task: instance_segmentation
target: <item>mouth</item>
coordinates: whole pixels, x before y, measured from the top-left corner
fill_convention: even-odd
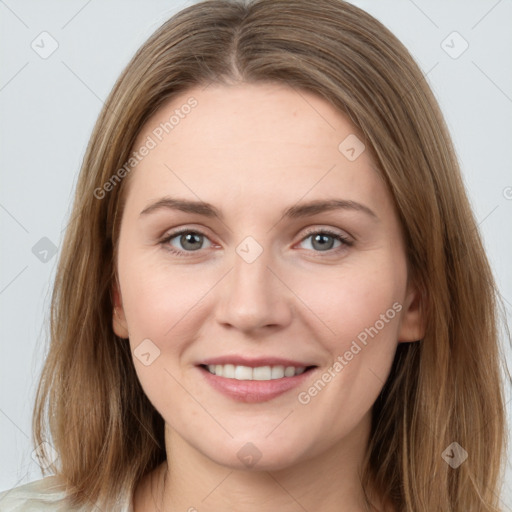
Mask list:
[[[279,365],[249,366],[229,364],[201,364],[197,366],[205,382],[211,386],[214,390],[235,401],[248,403],[265,402],[273,399],[290,391],[306,381],[319,366],[314,365],[308,366],[289,366]],[[289,398],[295,399],[293,395]]]
[[[211,374],[221,377],[243,381],[265,381],[276,380],[284,378],[290,378],[304,373],[317,367],[315,365],[307,366],[297,366],[269,365],[253,367],[241,365],[227,364],[201,364],[199,366],[207,371]]]

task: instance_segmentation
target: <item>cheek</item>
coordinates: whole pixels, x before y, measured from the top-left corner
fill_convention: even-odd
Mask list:
[[[160,342],[173,336],[186,321],[188,315],[201,303],[201,299],[206,295],[214,283],[214,279],[209,280],[204,271],[192,271],[184,265],[168,265],[163,257],[156,258],[149,253],[146,257],[133,257],[119,262],[120,277],[122,284],[123,304],[130,334],[134,339],[145,338],[155,339]]]
[[[123,285],[123,305],[128,325],[130,342],[135,368],[141,385],[147,397],[158,411],[170,411],[179,416],[187,412],[187,401],[183,399],[184,390],[180,385],[184,378],[183,369],[179,363],[185,351],[195,337],[196,322],[192,322],[201,308],[201,300],[211,286],[203,274],[187,272],[184,266],[171,266],[163,262],[155,263],[155,257],[136,257],[132,256],[119,263],[120,279]],[[145,360],[140,354],[151,354]]]
[[[383,338],[391,338],[394,342],[398,331],[398,307],[393,308],[393,303],[400,303],[403,297],[405,285],[404,272],[397,270],[401,266],[381,261],[379,265],[348,265],[328,275],[319,276],[297,285],[297,293],[315,314],[318,321],[316,331],[331,348],[330,352],[346,349],[351,341],[358,338],[364,342],[365,333],[376,326]]]
[[[308,384],[298,401],[313,415],[322,416],[321,412],[328,403],[334,424],[341,430],[353,425],[370,409],[381,390],[389,373],[396,349],[406,274],[399,261],[391,258],[387,261],[382,258],[378,264],[347,267],[328,280],[317,280],[310,288],[308,304],[329,328],[316,329],[316,333],[324,333],[319,340],[331,356],[331,365],[317,374],[317,380]]]

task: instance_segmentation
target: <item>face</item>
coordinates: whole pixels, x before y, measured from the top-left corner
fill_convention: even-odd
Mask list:
[[[159,110],[141,132],[133,148],[152,147],[131,172],[120,230],[114,324],[116,334],[129,340],[138,377],[147,396],[164,419],[169,430],[211,460],[228,467],[247,467],[249,458],[258,459],[258,468],[280,469],[314,457],[346,442],[354,433],[368,427],[371,408],[388,375],[398,343],[422,338],[417,292],[409,281],[401,228],[389,194],[369,154],[361,145],[363,138],[347,118],[318,96],[275,84],[244,84],[190,89]]]

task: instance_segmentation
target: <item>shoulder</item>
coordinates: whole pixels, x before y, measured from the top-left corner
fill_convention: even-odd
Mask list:
[[[65,487],[57,476],[53,475],[1,492],[0,493],[0,511],[5,512],[62,512],[70,510],[66,504],[66,498]]]
[[[0,512],[81,512],[100,509],[95,505],[80,508],[72,507],[69,503],[66,493],[66,487],[61,478],[55,475],[54,475],[0,492]],[[131,495],[127,494],[120,497],[114,511],[133,512],[133,505],[131,501]]]

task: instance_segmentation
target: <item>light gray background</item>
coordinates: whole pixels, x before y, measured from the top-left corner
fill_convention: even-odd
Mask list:
[[[0,0],[0,142],[0,225],[1,229],[0,280],[1,355],[0,360],[0,490],[41,478],[40,468],[31,458],[31,416],[35,390],[44,355],[45,329],[51,289],[57,259],[54,255],[45,264],[31,250],[45,236],[59,249],[70,209],[72,194],[87,142],[97,115],[116,78],[136,50],[153,31],[173,13],[192,3],[173,0],[127,1],[115,0],[22,1]],[[512,0],[435,1],[429,0],[359,0],[352,2],[381,20],[408,48],[421,66],[439,101],[452,134],[471,201],[509,314],[512,308],[512,149]],[[40,34],[45,31],[58,42],[58,49],[45,60],[31,48],[32,41],[42,46]],[[512,510],[512,471],[509,467],[502,499],[504,510]],[[463,41],[451,35],[456,30],[470,45],[458,58],[452,58],[462,47]],[[47,50],[51,41],[47,38],[44,44]]]

